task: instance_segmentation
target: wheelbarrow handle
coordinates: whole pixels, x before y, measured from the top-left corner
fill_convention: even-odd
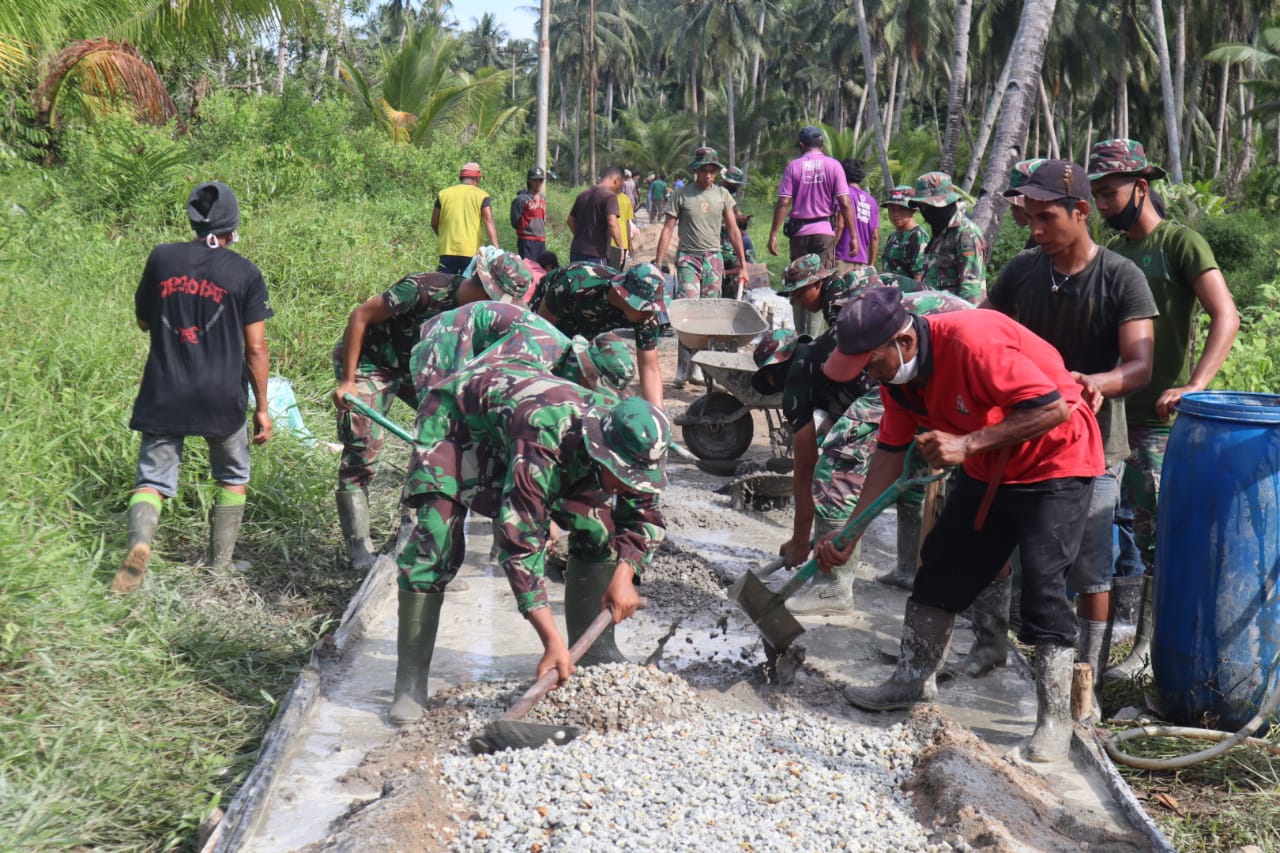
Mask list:
[[[558,681],[558,671],[553,668],[537,680],[526,691],[499,719],[505,721],[514,721],[520,719],[554,688]],[[571,659],[575,665],[600,636],[612,621],[612,610],[605,606],[569,650]],[[647,598],[640,596],[637,609],[645,609],[648,605]]]
[[[354,408],[391,432],[399,438],[412,445],[414,441],[414,437],[400,425],[396,423],[351,394],[346,392],[342,398]]]

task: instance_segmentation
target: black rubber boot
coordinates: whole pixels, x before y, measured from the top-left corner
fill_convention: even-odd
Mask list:
[[[244,504],[230,506],[214,506],[209,513],[209,544],[205,562],[207,566],[217,571],[231,567],[233,554],[245,508]],[[247,564],[236,568],[247,568]]]
[[[805,587],[785,602],[786,609],[795,614],[821,614],[852,613],[854,608],[853,583],[861,552],[861,541],[855,547],[848,561],[832,568],[830,573],[818,572]],[[819,517],[815,521],[815,539],[821,540],[828,534],[842,529],[843,525]]]
[[[565,576],[564,608],[569,644],[573,644],[585,631],[601,610],[601,600],[612,578],[617,562],[613,560],[590,561],[570,555],[566,563]],[[609,663],[628,663],[627,659],[616,646],[614,625],[610,625],[578,662],[577,666],[590,666]]]
[[[1141,606],[1142,594],[1144,583],[1144,575],[1114,577],[1112,586],[1114,617],[1115,622],[1127,625],[1133,625],[1137,622]]]
[[[946,656],[953,630],[954,614],[937,608],[919,604],[908,598],[905,611],[900,653],[895,670],[888,681],[876,687],[864,688],[851,686],[844,689],[843,694],[851,704],[864,710],[883,711],[908,708],[918,703],[935,701],[937,694],[935,676]]]
[[[1117,680],[1134,678],[1146,671],[1150,662],[1150,647],[1153,630],[1153,604],[1154,590],[1151,576],[1144,576],[1135,638],[1132,650],[1125,660],[1105,672],[1104,678],[1108,680]]]
[[[1093,670],[1095,683],[1092,714],[1092,719],[1096,722],[1100,722],[1102,718],[1101,704],[1098,691],[1102,683],[1100,674],[1106,666],[1109,650],[1109,626],[1107,622],[1087,620],[1077,616],[1079,635],[1077,646],[1077,662],[1090,664]]]
[[[975,640],[966,656],[953,666],[948,667],[949,671],[975,678],[983,676],[995,669],[1006,665],[1008,656],[1009,613],[1011,590],[1010,578],[995,578],[979,595],[970,609]]]
[[[148,502],[138,501],[128,506],[128,550],[120,568],[114,577],[111,586],[111,592],[120,595],[126,595],[134,591],[141,582],[149,563],[155,532],[158,526],[160,511],[155,505]]]
[[[917,570],[923,515],[923,506],[918,504],[906,505],[899,503],[897,507],[897,560],[895,570],[876,576],[877,582],[911,591]]]
[[[1028,761],[1049,762],[1061,760],[1068,755],[1073,728],[1070,712],[1070,696],[1075,649],[1043,642],[1036,645],[1037,722],[1035,730],[1025,748],[1024,755]]]
[[[400,589],[398,603],[397,662],[393,699],[387,716],[393,725],[402,726],[421,719],[427,697],[430,665],[434,649],[444,595],[440,593],[423,593]]]
[[[364,489],[339,490],[335,492],[335,496],[340,524],[352,570],[365,571],[372,567],[376,557],[370,537],[370,519],[368,499]]]

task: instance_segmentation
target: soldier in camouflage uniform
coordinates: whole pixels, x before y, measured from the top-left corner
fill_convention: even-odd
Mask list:
[[[953,189],[950,176],[942,172],[930,172],[918,177],[909,204],[920,211],[930,228],[932,236],[925,250],[924,268],[920,279],[928,289],[951,291],[977,306],[984,299],[986,241],[980,228],[965,215],[959,194]]]
[[[741,294],[741,285],[738,278],[738,272],[747,265],[756,262],[753,242],[747,231],[752,215],[743,213],[739,205],[733,210],[740,234],[745,258],[739,258],[730,238],[727,227],[722,227],[720,238],[722,262],[725,270],[722,294],[725,298],[738,298]],[[746,181],[744,171],[737,167],[729,167],[722,173],[721,184],[737,201]]]
[[[613,392],[621,392],[635,375],[635,365],[627,344],[615,334],[607,331],[590,341],[580,336],[566,337],[548,321],[520,305],[487,301],[470,304],[437,316],[423,325],[419,343],[412,350],[410,365],[415,391],[421,400],[432,386],[448,380],[454,373],[478,356],[503,360],[518,360],[593,390],[602,386]]]
[[[570,557],[566,571],[565,616],[572,644],[605,605],[612,609],[615,623],[632,615],[639,601],[633,585],[649,563],[666,530],[656,499],[666,482],[662,464],[671,437],[666,415],[638,397],[619,402],[610,394],[590,391],[519,362],[479,359],[427,393],[420,406],[415,447],[405,488],[407,502],[418,508],[418,525],[400,557],[398,659],[391,721],[399,726],[420,718],[445,588],[457,573],[465,553],[463,522],[467,509],[497,520],[497,553],[520,610],[533,625],[545,647],[537,675],[556,669],[562,682],[573,672],[567,646],[556,628],[543,582],[546,539],[552,520],[570,532]],[[583,664],[623,661],[609,629],[582,659]]]
[[[657,350],[660,327],[658,312],[662,308],[664,279],[656,266],[649,264],[639,264],[621,273],[602,266],[586,263],[573,263],[553,270],[544,280],[534,309],[566,335],[590,337],[604,332],[626,327],[634,331],[636,355],[642,397],[657,406],[662,406],[662,382]]]
[[[893,189],[882,204],[895,230],[887,239],[882,254],[884,271],[918,280],[923,273],[925,260],[924,249],[928,242],[928,236],[923,227],[915,222],[914,211],[908,204],[914,188],[902,184]]]
[[[521,299],[532,286],[532,276],[516,256],[496,251],[483,263],[477,262],[475,275],[467,277],[443,273],[417,273],[408,276],[380,295],[371,298],[352,311],[344,336],[333,349],[334,369],[339,384],[332,397],[337,408],[337,432],[343,448],[338,474],[336,497],[340,521],[353,568],[360,570],[371,567],[374,557],[369,538],[368,490],[384,440],[384,429],[351,408],[344,398],[348,393],[385,415],[397,396],[416,410],[418,401],[411,382],[410,353],[417,342],[422,322],[467,303],[491,299],[510,301]]]

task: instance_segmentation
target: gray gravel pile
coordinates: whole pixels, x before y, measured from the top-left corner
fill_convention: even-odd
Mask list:
[[[882,731],[794,712],[767,715],[712,711],[692,697],[680,707],[688,716],[607,733],[589,732],[568,745],[474,757],[454,755],[444,758],[444,776],[470,808],[474,817],[459,828],[455,849],[491,851],[528,850],[785,850],[946,851],[950,846],[931,843],[925,830],[917,823],[901,786],[911,774],[920,745],[903,725]],[[619,704],[669,690],[666,686],[641,687],[642,682],[666,680],[662,673],[633,667],[607,667],[635,673],[620,681],[617,673],[598,673],[600,684],[612,683]]]

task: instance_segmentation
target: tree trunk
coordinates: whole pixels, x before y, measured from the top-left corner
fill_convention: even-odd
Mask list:
[[[854,132],[855,141],[862,132],[864,118],[867,99],[868,87],[864,85],[860,99],[857,113],[855,117]]]
[[[1187,24],[1187,0],[1175,0],[1174,73],[1175,116],[1189,118],[1182,124],[1186,131],[1179,134],[1180,148],[1184,162],[1189,155],[1189,145],[1188,138],[1192,132],[1192,124],[1188,119],[1195,113],[1194,109],[1187,110],[1185,97],[1187,69],[1186,52]],[[1192,92],[1196,91],[1193,84]]]
[[[892,137],[896,131],[896,115],[895,111],[900,59],[895,55],[892,65],[890,87],[885,107],[887,114],[883,119],[883,125],[886,129],[886,147],[891,143]]]
[[[966,192],[970,192],[976,180],[978,172],[997,119],[1012,71],[1014,56],[1012,47],[1003,66],[987,105],[979,131],[977,142],[974,147],[962,187]]]
[[[764,31],[766,12],[766,2],[761,1],[756,31],[757,35],[757,45],[753,61],[751,83],[753,90],[756,88],[759,78],[759,72],[763,50],[764,38]]]
[[[288,60],[288,56],[287,47],[288,43],[285,26],[281,23],[277,46],[277,77],[275,90],[277,94],[283,93],[284,84],[285,80]]]
[[[895,136],[900,130],[903,114],[905,110],[905,103],[908,93],[907,78],[910,67],[908,63],[902,63],[898,97],[898,102],[894,114],[894,120],[892,132]]]
[[[1118,58],[1116,80],[1116,119],[1114,124],[1116,136],[1123,138],[1129,138],[1129,131],[1127,40],[1129,28],[1126,24],[1117,43],[1118,49]]]
[[[1037,75],[1040,102],[1045,118],[1045,124],[1047,131],[1050,159],[1060,159],[1061,153],[1054,122],[1054,113],[1049,101],[1042,77]]]
[[[1216,139],[1214,163],[1212,173],[1215,180],[1220,176],[1226,132],[1227,104],[1230,75],[1230,62],[1223,62],[1219,81],[1218,102],[1215,126],[1216,130]]]
[[[1171,64],[1163,8],[1163,0],[1151,0],[1152,21],[1158,56],[1168,151],[1167,161],[1171,180],[1175,183],[1182,183],[1181,153],[1179,135],[1180,129],[1174,90]]]
[[[735,86],[734,82],[735,70],[730,70],[725,74],[726,82],[728,150],[729,164],[737,164],[735,114]]]
[[[940,170],[949,174],[953,172],[959,148],[962,117],[967,78],[967,57],[972,6],[972,0],[956,0],[956,10],[946,132],[941,155]]]
[[[872,121],[883,178],[883,186],[893,187],[893,179],[888,157],[885,136],[880,119],[881,114],[876,83],[875,57],[872,52],[863,0],[853,0],[858,25],[865,76],[865,88],[869,93]]]
[[[1184,118],[1180,135],[1184,164],[1184,171],[1191,169],[1192,151],[1192,146],[1196,145],[1195,120],[1199,111],[1199,94],[1204,81],[1204,62],[1197,60],[1192,67],[1190,91],[1194,94],[1189,108],[1184,105],[1185,113],[1180,113]],[[1180,99],[1184,96],[1179,94]]]
[[[540,28],[538,48],[537,97],[536,132],[535,165],[543,169],[547,168],[549,110],[550,106],[550,0],[540,0]]]
[[[1057,0],[1025,0],[1011,50],[1010,60],[1013,64],[1005,94],[999,124],[995,133],[992,154],[988,162],[983,181],[984,193],[974,209],[973,219],[983,231],[990,246],[994,239],[1002,215],[1008,204],[1000,194],[1008,185],[1009,173],[1017,155],[1017,142],[1024,136],[1035,101],[1035,91],[1043,63],[1046,45]]]
[[[590,183],[594,183],[599,177],[597,168],[596,153],[596,113],[597,109],[596,68],[596,35],[595,0],[590,0],[589,5],[588,27],[589,31],[588,66],[589,88],[589,107],[588,122]]]
[[[580,72],[578,85],[575,98],[574,121],[574,138],[572,186],[581,183],[581,119],[583,90],[585,82]]]

